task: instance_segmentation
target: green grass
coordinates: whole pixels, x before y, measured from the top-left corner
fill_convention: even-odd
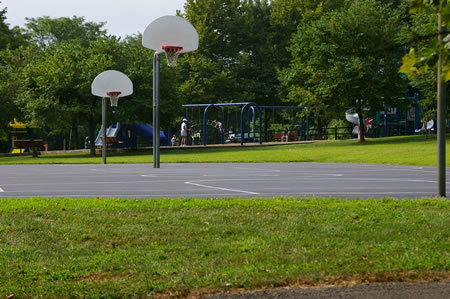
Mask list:
[[[0,298],[13,294],[17,297],[141,297],[159,295],[184,295],[201,292],[205,289],[256,288],[262,286],[284,285],[294,282],[319,283],[332,279],[383,280],[448,278],[450,255],[449,215],[450,205],[447,200],[430,199],[412,200],[353,200],[280,198],[266,199],[166,199],[144,200],[122,199],[70,199],[28,198],[28,199],[0,199]]]
[[[432,135],[427,139],[421,136],[396,137],[373,139],[364,144],[360,144],[355,140],[320,142],[309,144],[297,144],[277,146],[232,148],[212,148],[192,149],[186,148],[175,150],[162,150],[161,155],[161,163],[218,162],[331,162],[364,163],[433,166],[437,164],[437,154],[436,135]],[[0,157],[0,164],[34,164],[43,163],[47,164],[66,163],[101,163],[101,156],[91,157],[85,154],[69,155],[43,155],[37,158],[29,156],[15,157]],[[108,154],[108,163],[152,163],[152,153],[112,154]],[[447,156],[450,155],[450,141],[447,137]],[[450,161],[446,164],[450,166]]]

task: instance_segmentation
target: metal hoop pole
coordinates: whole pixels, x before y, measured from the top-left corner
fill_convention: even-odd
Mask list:
[[[160,137],[159,133],[160,129],[159,120],[159,110],[160,106],[159,99],[159,75],[160,61],[160,57],[159,53],[155,52],[153,60],[153,164],[154,168],[160,168]]]
[[[102,162],[103,164],[107,164],[106,157],[106,116],[106,103],[107,99],[106,98],[102,98]]]
[[[442,197],[446,197],[446,134],[446,82],[442,81],[441,74],[442,70],[443,60],[442,54],[439,54],[437,77],[437,170],[438,168],[437,179],[438,182],[437,187],[437,196]],[[444,43],[444,36],[446,28],[442,26],[442,16],[440,12],[438,15],[438,25],[439,41],[442,46]],[[443,6],[446,6],[446,1],[444,1]]]

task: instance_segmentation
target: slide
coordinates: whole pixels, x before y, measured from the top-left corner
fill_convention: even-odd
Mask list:
[[[359,118],[357,113],[351,113],[351,109],[350,109],[345,112],[346,120],[355,125],[353,129],[352,134],[357,135],[359,134]]]
[[[117,137],[117,135],[120,129],[120,123],[112,123],[106,130],[106,136],[109,137]],[[98,146],[102,146],[102,138],[101,140],[103,126],[102,126],[95,141],[95,145]]]
[[[429,133],[430,132],[434,130],[433,128],[434,126],[434,120],[431,120],[426,123],[426,130],[425,128],[425,124],[424,122],[422,128],[418,129],[415,130],[416,133],[421,133],[426,131],[427,129]]]
[[[346,120],[355,125],[353,129],[352,134],[357,135],[359,134],[359,118],[357,113],[352,113],[352,109],[350,109],[345,112]],[[372,119],[366,119],[366,131],[371,128],[371,123]],[[363,120],[364,122],[364,117]]]
[[[142,135],[146,137],[150,140],[153,140],[153,128],[151,125],[147,124],[136,124],[132,126],[132,129],[136,131]],[[168,142],[168,138],[163,131],[160,131],[160,144],[165,146],[169,144]]]

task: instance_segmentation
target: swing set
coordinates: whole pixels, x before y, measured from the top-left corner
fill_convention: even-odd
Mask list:
[[[185,117],[188,121],[191,127],[199,127],[201,137],[203,145],[207,144],[208,127],[212,127],[219,131],[221,144],[225,144],[225,133],[230,137],[233,133],[227,132],[225,128],[229,129],[233,128],[226,121],[230,119],[228,114],[228,119],[225,119],[225,107],[236,107],[240,108],[240,113],[239,130],[234,133],[234,139],[240,142],[242,147],[245,142],[250,142],[258,140],[261,145],[263,140],[256,135],[256,118],[259,117],[259,136],[262,136],[262,110],[260,106],[253,102],[244,102],[242,103],[205,104],[189,104],[183,105],[185,112]],[[199,118],[195,120],[189,121],[190,117],[188,112],[189,108],[199,109]],[[220,116],[213,120],[208,119],[208,112],[212,113],[212,109],[216,110],[216,116],[218,112]],[[245,112],[247,112],[247,127],[244,126]],[[201,110],[203,107],[203,116],[201,119]],[[253,126],[249,125],[252,118]],[[247,133],[242,134],[245,130],[246,129]],[[219,121],[221,125],[217,125]],[[251,132],[251,128],[253,128],[253,132]],[[253,116],[250,118],[250,114]]]
[[[273,110],[278,109],[302,110],[306,107],[292,106],[261,106],[253,102],[243,102],[241,103],[205,104],[189,104],[183,105],[185,116],[194,133],[194,144],[207,144],[207,136],[211,137],[211,131],[220,134],[220,144],[231,142],[240,142],[242,147],[245,143],[252,142],[258,142],[262,144],[263,131],[262,133],[263,124],[262,113],[269,109]],[[306,120],[306,139],[305,138],[304,119],[300,118],[300,140],[308,140],[309,138],[309,118],[307,115]],[[214,112],[217,117],[214,120],[208,119],[208,111],[211,116]],[[235,113],[233,118],[232,115],[233,109]],[[220,122],[221,125],[216,125]]]

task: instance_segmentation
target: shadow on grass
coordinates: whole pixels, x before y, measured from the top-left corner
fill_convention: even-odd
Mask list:
[[[427,142],[436,142],[437,138],[437,134],[431,134],[433,135],[429,135],[426,139],[425,135],[405,136],[401,136],[378,138],[369,139],[367,143],[369,145],[376,144],[380,145],[385,144],[406,144],[410,143]],[[450,134],[448,134],[449,135],[445,135],[447,140],[450,136]]]

